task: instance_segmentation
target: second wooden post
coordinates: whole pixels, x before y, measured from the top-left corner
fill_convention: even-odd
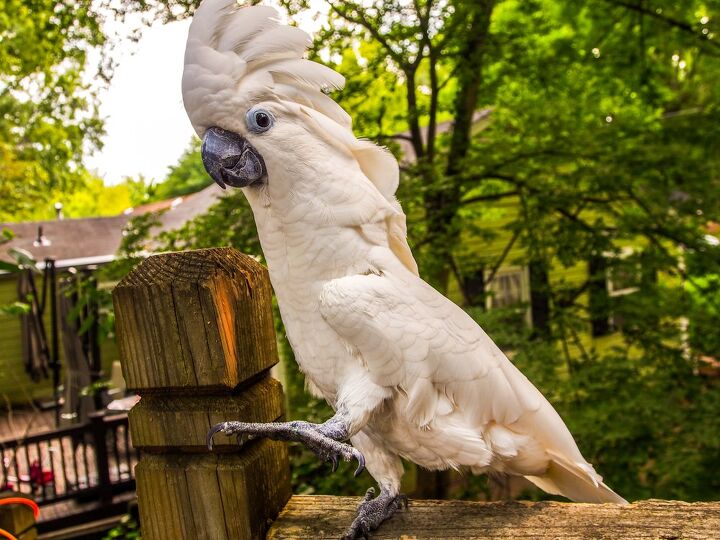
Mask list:
[[[266,269],[252,259],[229,247],[159,255],[148,258],[119,283],[113,294],[118,339],[126,384],[143,397],[130,413],[132,444],[142,452],[136,473],[142,535],[145,540],[190,539],[230,540],[263,538],[268,521],[275,518],[291,494],[287,450],[282,443],[266,440],[254,440],[238,448],[236,441],[218,434],[212,453],[206,448],[206,434],[213,424],[227,420],[266,422],[281,419],[284,413],[281,385],[267,373],[278,360],[272,315],[270,287]]]

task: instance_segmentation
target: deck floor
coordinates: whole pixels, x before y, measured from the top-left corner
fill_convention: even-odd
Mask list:
[[[101,508],[98,501],[78,502],[74,500],[70,500],[42,506],[38,522],[41,528],[46,523],[65,519],[69,517],[82,514],[86,515]],[[136,499],[134,491],[116,495],[113,499],[112,504],[116,506],[119,505],[123,507],[120,516],[125,513],[128,504]]]

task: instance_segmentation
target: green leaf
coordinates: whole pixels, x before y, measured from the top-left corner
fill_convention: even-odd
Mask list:
[[[28,304],[23,302],[16,302],[4,306],[0,306],[0,312],[4,315],[14,315],[12,316],[20,315],[24,315],[29,313],[32,307]]]
[[[11,248],[9,251],[10,256],[15,260],[18,266],[22,269],[29,269],[36,273],[40,274],[40,270],[38,269],[37,264],[32,254],[26,250],[19,248]]]
[[[4,226],[0,232],[0,245],[1,245],[8,242],[13,239],[15,235],[14,231]]]
[[[0,271],[2,271],[10,273],[16,273],[21,271],[22,269],[19,265],[15,264],[5,261],[0,260]]]

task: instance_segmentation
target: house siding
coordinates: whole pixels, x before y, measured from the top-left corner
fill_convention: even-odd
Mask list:
[[[0,398],[2,407],[27,405],[31,401],[43,401],[50,400],[53,396],[51,375],[36,382],[26,373],[23,361],[22,344],[22,330],[19,316],[0,314]],[[12,274],[0,275],[0,305],[10,304],[18,300],[17,293],[17,276]],[[113,338],[101,341],[101,356],[104,372],[108,377],[113,360],[120,359]],[[48,331],[48,340],[50,340],[50,315],[48,306],[44,316],[45,326]],[[61,336],[59,339],[61,367],[65,364]],[[42,279],[37,279],[37,287],[42,289]]]

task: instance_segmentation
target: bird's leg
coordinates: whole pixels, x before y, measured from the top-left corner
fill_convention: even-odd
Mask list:
[[[333,472],[337,467],[339,458],[349,461],[356,459],[359,463],[354,475],[359,475],[365,467],[365,459],[362,453],[349,444],[342,442],[348,439],[350,435],[350,424],[345,414],[340,411],[321,425],[303,421],[260,423],[251,423],[231,421],[217,424],[208,432],[207,439],[208,448],[212,449],[214,435],[220,432],[228,435],[245,436],[250,439],[260,437],[264,437],[277,440],[301,442],[316,454],[321,460],[333,462]]]
[[[373,499],[375,492],[374,488],[369,488],[363,500],[358,508],[357,515],[344,536],[342,540],[354,540],[360,537],[368,538],[370,532],[380,526],[382,522],[391,517],[399,510],[408,506],[408,500],[406,496],[402,494],[394,494],[381,486],[381,494]]]

